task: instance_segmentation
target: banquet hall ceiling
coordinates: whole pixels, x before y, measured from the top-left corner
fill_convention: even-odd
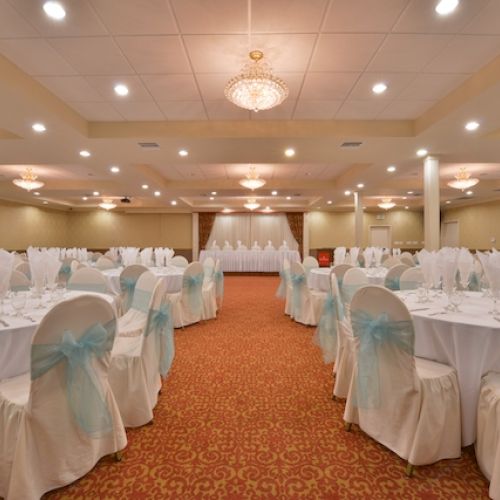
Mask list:
[[[261,48],[276,74],[288,83],[290,95],[280,107],[257,113],[242,110],[224,99],[225,82],[238,73],[248,57],[247,0],[120,0],[118,10],[116,0],[61,0],[68,15],[59,23],[45,16],[41,0],[0,0],[0,197],[6,200],[76,209],[96,206],[104,198],[132,197],[125,209],[190,211],[229,208],[240,210],[252,193],[238,185],[251,163],[268,184],[254,193],[261,203],[276,210],[348,209],[353,199],[343,193],[361,183],[365,206],[375,206],[381,196],[392,196],[399,206],[422,207],[422,159],[416,157],[416,150],[423,147],[441,159],[442,199],[457,205],[498,198],[500,187],[500,0],[462,0],[456,12],[443,18],[434,11],[437,0],[252,0],[252,48]],[[46,184],[38,196],[19,190],[10,182],[29,164]],[[471,197],[445,186],[463,163],[480,181]],[[124,98],[112,92],[117,82],[126,84],[131,92]],[[474,134],[464,131],[464,124],[474,118],[481,126]],[[371,87],[382,80],[389,90],[376,96]],[[35,135],[30,125],[43,121],[48,131]],[[361,142],[358,148],[342,148],[343,142]],[[296,156],[287,159],[283,150],[294,147]],[[80,158],[79,150],[91,151],[90,158]],[[397,165],[396,173],[387,174],[387,165]],[[158,144],[153,149],[138,146],[145,142]],[[108,171],[113,164],[121,168],[117,175]],[[188,150],[188,157],[179,157],[179,149]]]

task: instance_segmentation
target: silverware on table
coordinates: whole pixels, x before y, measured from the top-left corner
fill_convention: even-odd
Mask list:
[[[3,326],[8,327],[10,326],[5,320],[1,319],[0,318],[0,322]]]

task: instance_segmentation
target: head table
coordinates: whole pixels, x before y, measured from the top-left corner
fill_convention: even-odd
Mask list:
[[[309,271],[307,279],[309,288],[320,291],[330,291],[330,277],[332,268],[324,267],[326,268],[314,268]],[[369,283],[372,284],[383,285],[388,269],[384,267],[380,267],[376,268],[358,268],[365,273],[368,278]]]
[[[283,262],[285,258],[292,262],[300,261],[300,253],[296,250],[267,250],[202,250],[200,253],[200,262],[203,262],[207,257],[211,257],[215,260],[220,259],[222,270],[225,272],[280,272],[283,267]]]

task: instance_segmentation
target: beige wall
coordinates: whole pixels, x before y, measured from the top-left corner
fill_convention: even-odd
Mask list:
[[[443,215],[443,221],[458,221],[459,225],[459,245],[474,249],[487,249],[493,246],[498,248],[500,244],[500,200],[495,202],[480,204],[472,206],[459,207],[454,209],[447,209]],[[495,238],[495,242],[490,241]]]
[[[309,220],[310,249],[329,248],[340,246],[354,246],[354,212],[345,212],[339,213],[318,211],[310,213]],[[384,220],[376,220],[377,213],[364,213],[363,224],[364,229],[363,238],[363,246],[369,245],[369,226],[376,225],[391,225],[393,246],[410,247],[420,247],[423,240],[423,213],[418,211],[392,210],[384,213]],[[408,242],[418,241],[418,245]]]

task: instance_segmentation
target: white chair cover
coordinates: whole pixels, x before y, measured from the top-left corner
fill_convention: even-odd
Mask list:
[[[224,275],[221,266],[221,262],[218,258],[215,264],[214,277],[215,283],[216,297],[217,309],[220,309],[222,306],[224,291]]]
[[[108,368],[115,331],[116,320],[112,307],[104,300],[94,296],[82,296],[58,304],[44,317],[33,339],[31,358],[31,383],[30,373],[0,382],[0,495],[8,500],[26,499],[33,500],[40,498],[45,492],[68,484],[85,475],[103,456],[122,450],[126,445],[127,439],[118,408],[108,382]],[[88,363],[82,362],[82,350]],[[89,343],[94,347],[90,352]]]
[[[344,247],[336,247],[334,251],[334,265],[337,266],[345,263],[346,252],[346,248]]]
[[[31,281],[31,276],[30,267],[28,262],[22,261],[22,262],[15,266],[15,270],[21,272],[26,275],[27,279]]]
[[[336,276],[339,286],[340,287],[341,287],[343,280],[343,278],[346,272],[353,267],[352,265],[348,264],[341,264],[337,265],[332,266],[332,273]]]
[[[13,270],[10,279],[10,289],[15,292],[20,291],[28,291],[30,288],[30,280],[26,276],[26,275],[16,270]]]
[[[407,290],[416,289],[423,285],[424,281],[424,277],[421,269],[414,267],[412,267],[405,270],[401,275],[399,281],[400,286],[400,290]]]
[[[389,256],[383,260],[382,265],[388,269],[394,266],[401,264],[399,257],[393,257]]]
[[[217,294],[215,276],[215,263],[212,257],[207,257],[203,263],[204,277],[202,289],[203,305],[203,314],[202,319],[206,320],[215,318],[217,313]]]
[[[99,258],[96,262],[95,267],[98,269],[102,270],[111,269],[115,268],[115,264],[112,260],[104,256]]]
[[[100,270],[92,268],[81,268],[71,275],[66,286],[70,290],[77,290],[101,293],[105,293],[109,292],[106,278]]]
[[[404,264],[397,264],[389,268],[384,281],[384,286],[392,290],[400,290],[400,278],[404,271],[408,270],[410,267]]]
[[[188,260],[184,257],[179,255],[173,257],[170,261],[171,265],[183,268],[187,268],[189,264]]]
[[[319,268],[319,264],[318,260],[314,257],[310,256],[306,256],[303,261],[303,265],[306,272],[306,276],[310,273],[311,269]]]
[[[148,271],[146,266],[135,264],[130,266],[125,267],[121,273],[119,278],[120,288],[121,310],[123,314],[129,310],[132,302],[136,284],[138,279],[144,272]]]

